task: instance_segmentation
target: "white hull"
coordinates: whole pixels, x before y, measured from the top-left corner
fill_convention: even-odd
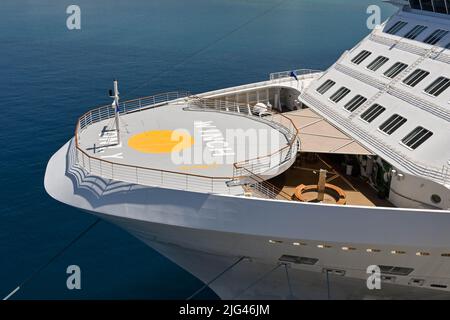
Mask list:
[[[165,107],[168,101],[177,101],[189,108],[191,118],[201,116],[192,112],[210,111],[222,131],[237,123],[237,114],[258,121],[245,126],[254,129],[271,118],[271,127],[282,133],[288,147],[269,154],[265,153],[240,165],[236,163],[217,181],[215,174],[198,175],[172,171],[170,159],[141,156],[138,160],[127,144],[119,145],[126,157],[107,142],[109,136],[103,132],[112,116],[109,105],[86,112],[78,121],[75,137],[78,150],[75,155],[73,138],[49,160],[45,180],[46,190],[54,199],[95,214],[122,227],[208,284],[221,298],[317,298],[321,299],[420,298],[450,298],[450,292],[450,168],[448,144],[450,113],[447,107],[450,84],[448,16],[430,13],[430,8],[408,7],[407,2],[389,1],[401,7],[397,13],[353,48],[345,52],[325,73],[301,69],[297,78],[296,71],[271,74],[270,80],[201,94],[182,101],[183,95],[166,94],[125,102],[120,112],[130,121],[125,132],[117,125],[116,140],[158,126],[161,119],[169,119]],[[343,159],[340,163],[352,168],[355,161],[360,165],[361,175],[375,185],[380,195],[389,195],[389,200],[376,207],[350,205],[367,203],[353,202],[338,190],[341,205],[280,200],[289,198],[270,185],[245,181],[250,176],[239,171],[246,169],[254,177],[272,178],[290,167],[296,159],[298,138],[301,152],[359,155],[357,160]],[[381,266],[382,290],[369,290],[366,285],[368,266]],[[174,118],[163,127],[191,125],[193,120],[182,121],[187,115],[182,107]],[[295,122],[281,114],[262,116],[260,104],[281,111],[291,110]],[[103,156],[114,162],[96,158],[96,145],[106,144]],[[306,121],[298,112],[306,108],[313,113]],[[294,188],[308,180],[302,178],[288,186]],[[316,173],[317,168],[298,168]],[[309,136],[310,149],[303,147]],[[216,142],[226,146],[220,136]]]
[[[447,297],[447,290],[429,287],[433,284],[448,285],[445,278],[450,270],[450,258],[440,257],[450,242],[450,216],[441,211],[321,205],[230,196],[225,196],[139,186],[88,175],[81,169],[73,164],[73,153],[70,141],[50,159],[46,172],[45,185],[47,192],[56,199],[65,203],[96,214],[120,226],[189,271],[203,281],[208,282],[241,257],[249,257],[251,262],[245,259],[209,286],[222,298],[233,298],[266,272],[278,264],[281,255],[293,255],[319,259],[315,265],[293,265],[287,270],[291,280],[292,296],[287,283],[285,266],[280,267],[265,279],[245,291],[237,298],[328,298],[324,268],[345,271],[345,276],[329,276],[331,299],[384,297],[417,298]],[[368,290],[365,285],[367,276],[366,267],[373,264],[403,266],[415,269],[409,276],[396,276],[392,284],[382,283],[382,290]],[[425,280],[421,288],[409,283],[414,277]],[[367,253],[365,248],[376,248],[382,251],[377,253]],[[431,252],[430,256],[416,256],[417,251]],[[358,248],[352,252],[341,250],[342,246]],[[405,251],[403,255],[392,255],[391,250]],[[324,242],[332,248],[317,248]],[[308,245],[294,246],[293,242],[301,242]],[[273,239],[281,243],[269,243]],[[192,255],[198,255],[198,259],[192,259]]]
[[[100,216],[113,223],[120,226],[157,251],[198,278],[205,283],[212,282],[209,286],[220,298],[229,300],[234,299],[392,299],[450,299],[450,293],[433,290],[382,283],[382,290],[368,290],[365,280],[357,279],[329,274],[328,279],[325,273],[302,270],[290,267],[281,266],[275,261],[261,261],[254,259],[244,259],[215,280],[211,282],[218,275],[238,261],[239,257],[225,255],[213,254],[187,248],[183,246],[183,239],[190,239],[201,242],[226,243],[236,241],[235,235],[215,232],[210,232],[167,226],[100,215]],[[177,243],[169,243],[159,240],[157,234],[171,235]],[[241,239],[239,243],[245,243],[246,239]]]

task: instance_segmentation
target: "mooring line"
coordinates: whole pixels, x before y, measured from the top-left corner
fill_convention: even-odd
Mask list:
[[[13,296],[16,293],[25,285],[29,282],[37,275],[49,265],[59,257],[68,249],[80,239],[89,231],[99,222],[102,220],[98,217],[95,221],[86,228],[76,237],[70,242],[62,249],[55,254],[50,260],[35,271],[27,278],[22,282],[13,290],[6,296],[2,300],[7,300]]]
[[[277,269],[283,264],[279,263],[273,268],[264,274],[259,278],[248,286],[235,296],[232,298],[233,300],[240,296],[241,295],[249,289],[260,282]]]
[[[270,7],[245,21],[241,24],[219,37],[214,40],[210,43],[199,49],[195,51],[190,55],[181,60],[162,72],[153,76],[152,80],[144,82],[140,85],[130,90],[127,94],[128,98],[133,93],[138,90],[145,87],[159,79],[163,76],[171,72],[177,68],[182,66],[190,60],[211,48],[218,43],[226,39],[230,36],[234,34],[242,29],[248,25],[268,14],[289,0],[280,0]]]
[[[288,286],[289,288],[290,298],[293,298],[294,297],[292,288],[290,278],[288,271],[288,264],[285,264],[285,269],[287,280]]]
[[[327,268],[326,273],[327,289],[327,299],[330,300],[331,298],[330,290],[329,275],[329,271]]]
[[[186,299],[186,300],[190,300],[201,292],[211,284],[219,278],[224,274],[235,266],[242,261],[246,257],[240,257],[238,260],[221,272],[215,277],[211,280],[205,284],[199,289]]]

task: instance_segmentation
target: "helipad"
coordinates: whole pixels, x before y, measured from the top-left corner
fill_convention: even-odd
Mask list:
[[[91,157],[112,163],[123,164],[128,166],[211,177],[233,177],[233,163],[251,159],[265,157],[278,151],[289,144],[288,138],[278,129],[263,118],[236,113],[194,109],[189,107],[186,103],[174,103],[166,105],[147,109],[142,111],[125,114],[121,114],[119,118],[119,138],[118,140],[114,117],[94,123],[86,127],[79,133],[78,142],[80,149]]]

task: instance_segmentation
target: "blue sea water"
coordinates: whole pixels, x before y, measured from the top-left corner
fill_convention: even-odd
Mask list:
[[[113,78],[118,78],[123,98],[131,98],[186,88],[194,93],[262,80],[271,72],[301,68],[324,69],[333,63],[343,51],[353,46],[370,31],[366,28],[367,7],[372,4],[380,5],[384,19],[394,12],[395,8],[378,0],[286,0],[274,7],[280,0],[28,0],[1,0],[0,5],[0,183],[1,188],[0,227],[0,298],[4,297],[86,228],[96,218],[54,201],[44,192],[43,181],[46,164],[51,155],[72,136],[77,117],[93,106],[110,103],[107,93]],[[16,299],[184,299],[203,285],[188,273],[117,227],[102,221],[56,260],[34,277],[11,298]],[[66,289],[66,267],[73,264],[79,265],[82,272],[82,290]],[[66,9],[71,3],[81,7],[81,30],[69,31],[66,26]],[[199,298],[218,298],[209,290],[205,290]]]

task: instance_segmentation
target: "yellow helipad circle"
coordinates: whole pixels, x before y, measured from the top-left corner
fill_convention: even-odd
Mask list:
[[[148,131],[133,135],[128,141],[128,146],[137,151],[144,153],[153,153],[157,154],[162,153],[168,153],[177,152],[190,147],[193,145],[194,141],[190,134],[183,130],[154,130],[152,131]]]

